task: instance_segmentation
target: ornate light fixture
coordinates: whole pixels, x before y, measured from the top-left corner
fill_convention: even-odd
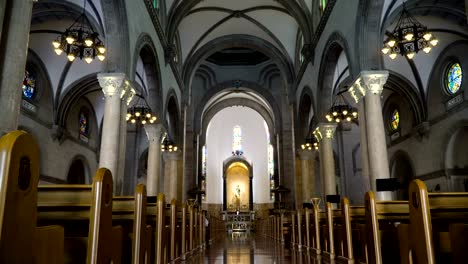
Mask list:
[[[317,139],[314,137],[309,137],[305,138],[305,143],[300,145],[302,150],[307,150],[311,151],[313,149],[318,150],[319,146]]]
[[[177,151],[178,147],[170,140],[169,141],[167,135],[161,145],[161,151],[166,152],[166,151],[169,152]]]
[[[427,31],[427,27],[418,22],[415,18],[411,16],[407,10],[404,1],[401,15],[395,28],[389,37],[387,41],[384,42],[384,46],[382,49],[382,54],[388,54],[392,60],[396,58],[398,54],[405,56],[409,59],[413,59],[416,54],[422,49],[426,54],[430,52],[432,48],[438,44],[438,40],[431,33]]]
[[[348,90],[346,90],[339,93],[338,93],[332,106],[327,113],[325,117],[330,122],[334,122],[339,123],[343,121],[351,122],[352,121],[357,119],[358,114],[357,109],[347,104],[342,94]]]
[[[61,55],[64,51],[69,61],[74,61],[76,57],[83,59],[89,64],[97,57],[102,62],[105,58],[106,49],[103,43],[99,38],[99,34],[93,29],[85,13],[86,4],[86,0],[84,0],[83,13],[63,32],[52,43],[53,46],[57,55]]]
[[[155,115],[151,113],[151,109],[147,106],[146,101],[142,100],[141,96],[137,95],[138,99],[133,106],[128,109],[126,118],[127,122],[129,122],[133,124],[140,124],[144,125],[148,123],[153,123],[158,119]]]

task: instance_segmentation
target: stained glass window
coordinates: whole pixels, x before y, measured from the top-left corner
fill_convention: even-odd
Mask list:
[[[328,0],[319,0],[320,2],[320,11],[323,13],[326,7]]]
[[[398,130],[399,128],[400,121],[399,112],[396,108],[392,113],[391,115],[390,122],[390,126],[393,131]]]
[[[25,71],[25,75],[24,77],[22,86],[23,96],[28,99],[32,99],[36,91],[36,80],[34,76],[28,71]]]
[[[83,110],[81,110],[79,116],[79,134],[84,136],[88,136],[89,129],[89,125],[88,114]]]
[[[242,152],[242,132],[241,127],[237,125],[238,126],[234,126],[233,133],[233,137],[232,150],[234,153],[237,152]]]
[[[153,7],[154,9],[158,9],[159,5],[158,7],[158,0],[153,0]]]
[[[457,61],[457,63],[450,64],[452,65],[448,68],[448,70],[446,74],[446,87],[447,91],[451,94],[454,94],[458,92],[461,86],[462,78],[462,71],[461,66]]]

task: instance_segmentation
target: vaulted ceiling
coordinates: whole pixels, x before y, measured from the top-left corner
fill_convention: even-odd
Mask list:
[[[307,17],[310,16],[311,0],[284,1],[268,0],[238,0],[234,1],[220,0],[188,0],[184,1],[176,0],[166,0],[166,9],[168,13],[169,21],[168,27],[169,41],[174,41],[178,32],[180,40],[181,58],[183,63],[205,44],[217,38],[239,34],[248,35],[259,38],[272,44],[286,56],[289,61],[294,61],[296,50],[297,35],[301,28],[309,27]]]

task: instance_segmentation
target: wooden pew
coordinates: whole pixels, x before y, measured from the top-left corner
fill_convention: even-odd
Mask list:
[[[349,200],[345,197],[343,197],[341,203],[341,222],[339,226],[339,231],[341,234],[340,248],[337,250],[336,263],[344,263],[349,264],[353,263],[358,262],[357,260],[361,259],[365,259],[365,257],[362,257],[363,253],[360,249],[360,245],[364,244],[364,237],[360,237],[360,233],[358,229],[359,225],[364,222],[365,216],[365,210],[364,206],[350,206]]]
[[[399,259],[399,253],[398,232],[396,226],[403,222],[409,222],[409,209],[407,201],[377,201],[374,192],[367,192],[365,196],[365,231],[366,241],[364,247],[367,253],[367,263],[371,264],[392,263],[398,263]]]
[[[102,263],[111,261],[121,264],[123,233],[122,226],[112,227],[112,207],[113,203],[112,192],[112,176],[110,171],[104,168],[97,170],[92,186],[86,185],[44,185],[39,187],[38,198],[38,224],[51,223],[63,226],[65,229],[65,237],[69,237],[67,241],[71,242],[72,247],[70,251],[66,250],[64,251],[75,253],[64,261],[83,262],[85,258],[87,263]],[[84,248],[87,248],[85,255]]]
[[[466,235],[468,235],[468,193],[428,193],[426,185],[421,180],[415,180],[410,183],[409,190],[410,199],[409,203],[410,211],[410,224],[402,227],[401,235],[404,236],[404,231],[407,230],[409,244],[405,245],[410,249],[402,251],[402,263],[442,263],[467,263],[468,244]]]
[[[53,226],[36,227],[37,214],[36,210],[37,198],[37,188],[39,172],[39,151],[36,143],[32,136],[23,131],[13,131],[3,136],[0,140],[0,263],[63,263],[63,256],[61,249],[63,249],[64,232],[62,227]]]

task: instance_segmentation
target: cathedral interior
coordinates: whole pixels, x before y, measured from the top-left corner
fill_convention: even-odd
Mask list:
[[[111,196],[120,197],[137,197],[138,186],[144,185],[149,202],[164,194],[163,204],[196,207],[214,225],[219,218],[227,234],[249,231],[270,234],[280,244],[291,244],[289,252],[277,257],[264,241],[242,236],[216,244],[227,247],[219,254],[211,247],[204,256],[193,256],[192,263],[222,260],[226,263],[284,263],[305,263],[306,255],[290,253],[309,246],[293,228],[305,223],[305,208],[312,210],[320,197],[319,209],[327,211],[327,201],[333,210],[341,210],[345,197],[351,206],[367,206],[371,191],[378,201],[411,201],[417,198],[410,183],[422,182],[429,193],[450,194],[468,192],[468,156],[465,148],[468,144],[468,96],[464,71],[468,69],[468,37],[468,0],[236,0],[0,0],[0,108],[6,111],[0,120],[1,136],[16,130],[26,131],[37,142],[39,199],[44,185],[92,185],[99,168],[107,168],[112,176]],[[231,249],[256,242],[260,256]],[[277,231],[277,215],[288,231]],[[460,209],[466,225],[468,213]]]

